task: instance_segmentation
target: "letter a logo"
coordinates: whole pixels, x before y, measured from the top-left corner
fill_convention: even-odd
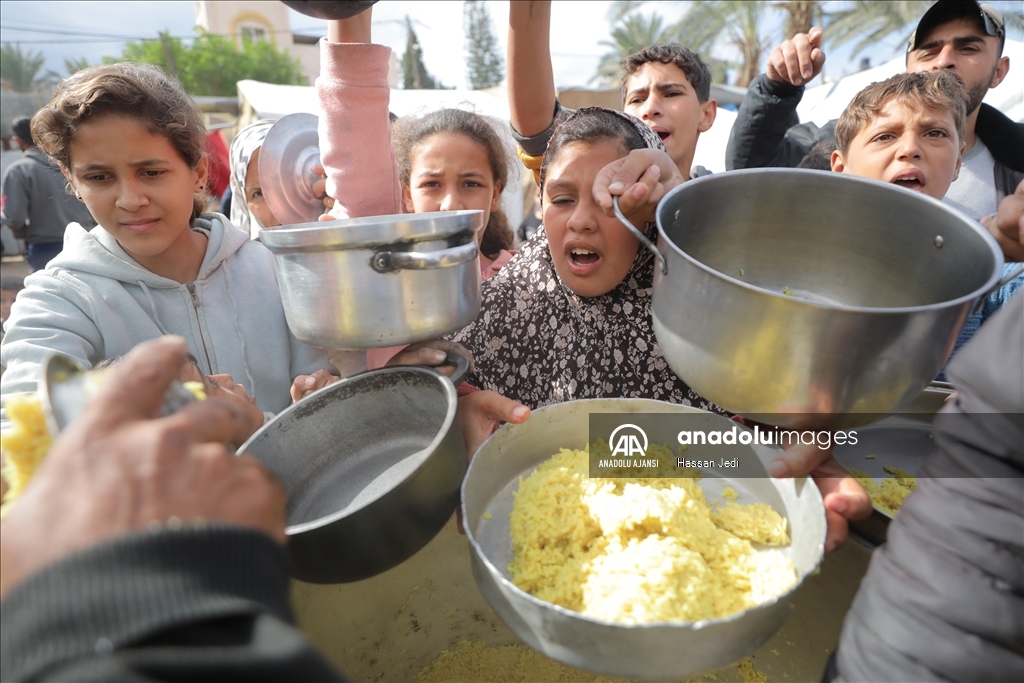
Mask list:
[[[648,444],[648,440],[644,431],[636,425],[630,424],[624,424],[615,429],[611,434],[609,442],[613,447],[612,456],[620,455],[621,456],[631,457],[635,456],[644,457]],[[634,430],[636,433],[623,432],[620,436],[619,432],[626,429]]]

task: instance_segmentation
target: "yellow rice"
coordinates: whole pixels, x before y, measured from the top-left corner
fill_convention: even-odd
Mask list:
[[[588,478],[588,453],[563,449],[519,484],[511,516],[511,534],[515,559],[508,567],[517,586],[541,599],[601,620],[634,623],[719,618],[747,609],[782,594],[797,582],[795,566],[777,549],[755,549],[751,541],[775,546],[789,544],[786,520],[766,505],[741,506],[728,502],[721,511],[713,514],[695,478],[595,479]]]

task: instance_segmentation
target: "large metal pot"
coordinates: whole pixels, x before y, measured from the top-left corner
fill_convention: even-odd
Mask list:
[[[590,413],[686,413],[689,420],[701,420],[707,429],[728,429],[736,424],[723,417],[685,406],[645,399],[592,399],[550,405],[536,410],[524,424],[507,425],[488,439],[474,455],[462,487],[463,518],[471,548],[472,571],[481,592],[505,623],[527,644],[555,660],[604,675],[647,680],[676,680],[732,662],[754,650],[780,628],[789,613],[788,601],[797,586],[773,600],[728,617],[695,622],[663,622],[633,625],[601,621],[546,602],[520,590],[512,581],[508,568],[512,558],[509,516],[519,482],[562,448],[581,449],[587,445]],[[703,471],[705,491],[712,485],[719,494],[727,483],[745,495],[771,506],[789,520],[792,543],[784,550],[795,565],[800,583],[818,566],[824,553],[825,519],[821,495],[810,479],[775,479],[768,476],[763,466],[778,451],[762,446],[742,446],[749,456],[749,478],[727,479],[711,469]]]
[[[279,477],[288,496],[286,532],[294,577],[311,583],[336,583],[360,580],[378,574],[404,561],[431,540],[451,516],[459,500],[459,487],[467,465],[465,446],[456,421],[457,395],[452,381],[432,368],[401,366],[368,372],[339,381],[291,406],[257,431],[238,451],[254,455]]]
[[[465,326],[475,318],[480,308],[480,269],[475,234],[483,225],[483,211],[454,211],[383,216],[296,225],[259,232],[261,241],[275,256],[277,277],[289,326],[298,338],[310,344],[331,349],[361,349],[391,346],[436,338]]]
[[[852,176],[797,169],[756,169],[702,177],[677,187],[663,199],[657,211],[658,247],[642,239],[657,255],[653,297],[653,323],[657,339],[671,367],[693,389],[724,408],[774,424],[846,427],[867,423],[908,403],[935,377],[951,353],[959,331],[974,306],[998,284],[1004,258],[992,237],[977,223],[931,198],[899,187]]]

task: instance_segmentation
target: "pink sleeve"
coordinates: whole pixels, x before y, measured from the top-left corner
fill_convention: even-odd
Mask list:
[[[327,176],[326,192],[337,201],[330,214],[336,218],[351,218],[401,213],[401,193],[396,156],[391,141],[391,128],[388,115],[390,91],[387,78],[391,48],[374,44],[342,44],[320,40],[321,70],[316,82],[317,93],[321,109],[318,128],[321,157]]]

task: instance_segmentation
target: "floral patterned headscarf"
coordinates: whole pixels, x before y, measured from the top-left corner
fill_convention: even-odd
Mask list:
[[[492,390],[534,408],[573,399],[629,397],[657,399],[713,410],[721,410],[691,390],[668,365],[654,335],[651,302],[655,261],[652,253],[641,246],[628,274],[616,288],[601,296],[583,297],[573,293],[560,279],[554,267],[543,225],[500,272],[483,283],[481,312],[473,323],[449,338],[466,346],[475,355],[475,370],[466,380],[479,388]],[[600,108],[578,110],[561,125],[583,116],[616,116],[625,119],[636,129],[647,148],[665,150],[660,137],[640,120],[621,112]],[[648,223],[644,230],[651,239],[656,238],[656,224]]]
[[[261,147],[268,132],[275,122],[271,120],[260,120],[245,127],[235,136],[230,146],[229,155],[231,170],[230,185],[232,192],[230,220],[233,224],[250,234],[251,239],[257,239],[260,230],[264,228],[255,216],[251,215],[247,205],[245,189],[246,174],[248,166],[254,152]]]

